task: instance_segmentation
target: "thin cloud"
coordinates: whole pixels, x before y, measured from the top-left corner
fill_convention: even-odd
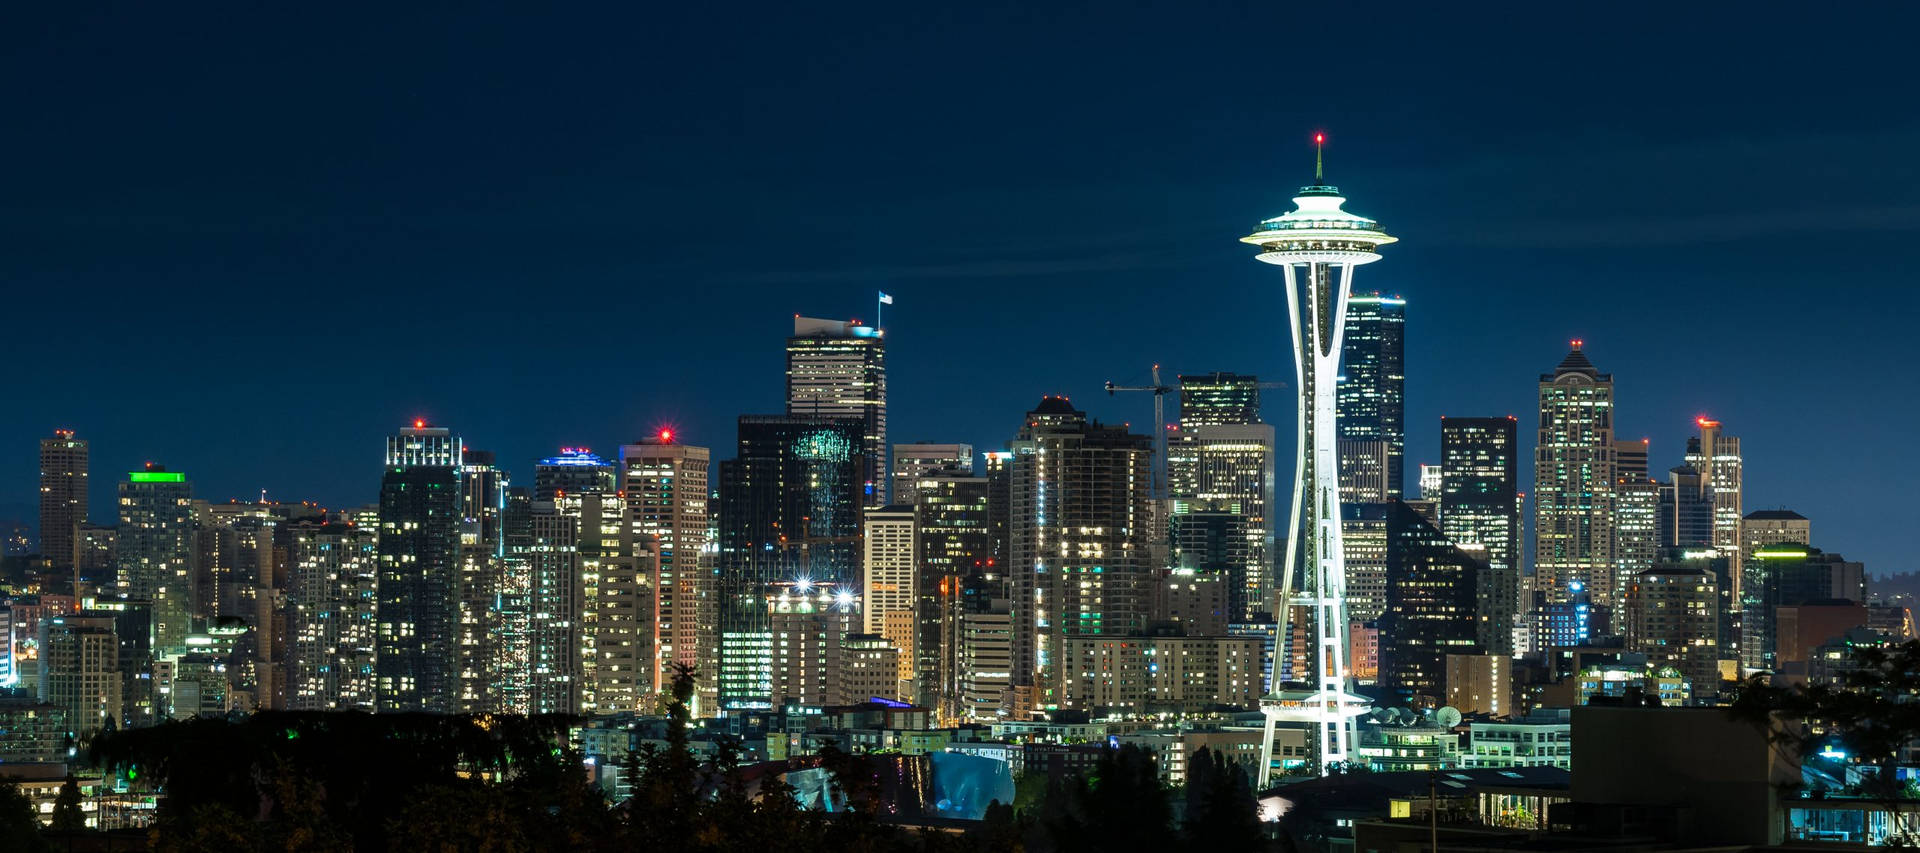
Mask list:
[[[1147,253],[1121,253],[1115,254],[1047,259],[989,259],[941,264],[874,266],[852,268],[769,272],[746,277],[745,281],[760,283],[803,283],[881,281],[968,278],[1002,278],[1171,268],[1179,265],[1178,258]]]

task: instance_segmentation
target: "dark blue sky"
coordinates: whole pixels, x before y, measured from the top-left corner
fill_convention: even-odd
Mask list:
[[[1318,14],[1292,4],[645,4],[524,16],[403,4],[286,8],[152,6],[17,9],[0,32],[0,279],[5,281],[5,401],[0,420],[0,516],[34,518],[35,439],[64,425],[93,440],[99,515],[120,473],[149,458],[188,472],[201,495],[365,503],[376,496],[382,434],[418,414],[449,425],[529,476],[533,459],[564,443],[610,450],[665,423],[729,456],[734,415],[780,409],[782,341],[793,313],[869,319],[877,287],[899,298],[888,314],[894,438],[1001,443],[1041,393],[1066,393],[1104,419],[1148,421],[1145,396],[1107,399],[1102,380],[1144,380],[1148,365],[1291,376],[1283,301],[1274,273],[1236,241],[1311,175],[1310,132],[1328,131],[1328,178],[1402,240],[1359,279],[1408,297],[1409,464],[1435,460],[1440,415],[1532,414],[1536,380],[1581,336],[1596,364],[1617,376],[1622,435],[1651,437],[1656,468],[1676,464],[1694,415],[1708,412],[1745,440],[1748,508],[1789,506],[1813,517],[1816,543],[1885,571],[1917,568],[1908,544],[1917,381],[1909,371],[1920,196],[1910,5],[1659,4],[1578,11],[1531,5],[1483,16],[1458,5],[1367,4]],[[1290,445],[1291,403],[1268,406]]]

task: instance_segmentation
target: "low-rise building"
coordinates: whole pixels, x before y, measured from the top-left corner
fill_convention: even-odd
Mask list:
[[[1468,723],[1468,744],[1461,756],[1461,767],[1467,769],[1494,769],[1518,767],[1555,767],[1571,770],[1572,753],[1571,718],[1569,709],[1537,709],[1523,717],[1509,719],[1477,720]]]

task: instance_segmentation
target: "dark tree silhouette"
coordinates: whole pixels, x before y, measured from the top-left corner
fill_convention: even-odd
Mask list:
[[[1831,748],[1843,750],[1852,762],[1873,766],[1873,771],[1853,793],[1890,803],[1912,800],[1914,792],[1896,774],[1900,752],[1920,739],[1920,639],[1895,645],[1853,647],[1849,653],[1850,668],[1841,675],[1839,685],[1814,684],[1777,688],[1758,675],[1742,683],[1728,714],[1764,730],[1775,743],[1805,756]],[[1920,844],[1920,823],[1909,809],[1894,809],[1895,837],[1904,844]],[[1776,717],[1787,718],[1789,725],[1778,725]]]
[[[57,832],[68,833],[80,832],[86,829],[81,794],[76,777],[70,772],[65,779],[55,801],[50,828]]]
[[[48,848],[40,833],[40,826],[34,813],[31,801],[13,780],[0,776],[0,853],[44,853]]]

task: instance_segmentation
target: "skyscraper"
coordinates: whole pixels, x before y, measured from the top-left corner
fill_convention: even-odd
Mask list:
[[[298,711],[375,710],[375,610],[379,557],[377,530],[340,521],[301,521],[288,526],[287,578],[283,608],[287,641],[284,659],[286,709]]]
[[[704,580],[699,571],[699,554],[708,545],[710,449],[677,443],[672,429],[661,429],[656,436],[621,448],[621,489],[625,493],[635,547],[650,548],[654,554],[653,601],[654,650],[647,679],[657,690],[669,683],[671,663],[695,664],[700,660],[698,605]]]
[[[1262,424],[1260,394],[1261,384],[1255,376],[1223,372],[1178,376],[1180,425],[1184,430],[1200,426]]]
[[[461,490],[462,442],[447,429],[418,421],[388,438],[379,509],[379,574],[376,607],[376,706],[379,711],[453,713],[460,707],[459,654]]]
[[[1342,504],[1342,534],[1343,558],[1347,576],[1346,586],[1348,619],[1353,624],[1363,624],[1376,621],[1385,611],[1387,594],[1387,524],[1394,504],[1369,502]]]
[[[920,554],[914,507],[902,505],[866,508],[863,526],[862,581],[860,588],[864,594],[864,633],[882,636],[899,652],[900,680],[910,682],[917,677],[913,667],[919,655],[921,580],[919,568]],[[897,695],[900,691],[889,689],[884,695]]]
[[[1620,439],[1614,442],[1616,462],[1614,488],[1615,522],[1614,526],[1615,582],[1624,590],[1640,574],[1654,568],[1662,552],[1660,537],[1661,485],[1650,476],[1648,466],[1649,440]],[[1625,607],[1612,611],[1616,619],[1624,620],[1628,615]],[[1616,632],[1624,634],[1625,624],[1611,626]]]
[[[767,592],[775,581],[856,582],[861,506],[870,467],[863,453],[863,422],[856,420],[818,420],[804,416],[740,416],[736,458],[720,462],[717,570],[717,640],[718,700],[723,708],[768,707],[771,686]]]
[[[510,485],[508,473],[497,466],[492,452],[463,447],[461,492],[459,637],[457,643],[459,681],[459,706],[463,713],[488,713],[502,709],[495,666],[500,656],[501,601],[506,556],[503,524],[506,500]]]
[[[1196,512],[1228,513],[1238,516],[1237,528],[1242,541],[1232,545],[1233,563],[1222,567],[1232,621],[1247,621],[1256,613],[1270,613],[1273,608],[1273,562],[1271,509],[1275,475],[1275,435],[1273,426],[1259,422],[1229,423],[1225,418],[1257,412],[1257,403],[1204,409],[1195,414],[1210,422],[1189,425],[1184,422],[1171,436],[1167,448],[1168,491],[1174,507],[1169,530],[1190,528],[1194,525],[1180,516]],[[1237,377],[1251,384],[1253,377]]]
[[[848,322],[794,316],[794,332],[787,345],[787,414],[792,417],[856,420],[862,425],[859,453],[863,460],[862,489],[866,505],[887,505],[888,497],[887,391],[884,331]]]
[[[942,471],[969,473],[973,470],[974,448],[968,444],[915,443],[894,445],[892,463],[892,492],[894,504],[912,506],[916,498],[915,484],[921,477]]]
[[[575,492],[558,499],[535,499],[530,506],[533,547],[529,556],[526,620],[526,643],[528,667],[524,674],[529,714],[581,714],[581,683],[584,677],[580,625],[584,602],[581,580],[580,540],[582,531],[583,498],[592,498],[597,517],[601,492]]]
[[[1513,655],[1513,635],[1520,604],[1520,527],[1517,500],[1517,419],[1510,417],[1443,417],[1441,421],[1442,483],[1440,499],[1441,531],[1454,543],[1486,563],[1486,571],[1480,574],[1479,643],[1489,655]]]
[[[1044,397],[1029,414],[1011,447],[1010,498],[1010,570],[1016,619],[1014,683],[1018,708],[1035,710],[1059,705],[1065,636],[1124,636],[1144,629],[1148,608],[1151,445],[1150,437],[1091,422],[1064,397]]]
[[[1486,633],[1476,614],[1485,563],[1457,546],[1404,501],[1390,503],[1387,524],[1387,574],[1385,610],[1379,620],[1379,683],[1398,700],[1431,707],[1446,701],[1446,656],[1484,654],[1479,638]]]
[[[123,682],[119,658],[119,642],[115,621],[111,616],[88,614],[46,617],[41,626],[39,662],[40,699],[64,710],[75,737],[83,740],[103,728],[119,728],[123,718]]]
[[[1350,295],[1345,307],[1345,327],[1337,387],[1338,435],[1349,451],[1362,454],[1351,467],[1362,468],[1361,458],[1375,459],[1385,478],[1386,495],[1366,497],[1371,501],[1405,498],[1403,466],[1405,436],[1404,413],[1404,349],[1405,299],[1376,292]],[[1349,457],[1341,456],[1342,474],[1348,466]],[[1384,446],[1375,448],[1367,442],[1379,442]]]
[[[963,716],[961,651],[967,614],[983,612],[992,600],[1006,601],[1005,571],[991,524],[996,502],[987,477],[945,471],[921,477],[915,484],[915,522],[920,545],[918,594],[920,625],[914,667],[918,683],[917,701],[935,709],[944,720]]]
[[[1342,438],[1337,443],[1337,451],[1340,462],[1340,488],[1342,501],[1349,503],[1382,503],[1394,499],[1389,473],[1391,445],[1383,440]]]
[[[618,491],[581,493],[576,510],[579,602],[580,713],[590,714],[643,713],[652,710],[654,643],[653,553],[647,545],[635,542],[631,531],[627,498]],[[568,495],[559,501],[570,505],[575,499]]]
[[[1365,712],[1367,701],[1352,695],[1345,657],[1349,649],[1336,439],[1346,437],[1400,441],[1399,334],[1383,313],[1369,334],[1376,339],[1362,347],[1362,358],[1370,347],[1377,359],[1365,374],[1353,373],[1349,384],[1355,434],[1336,427],[1336,412],[1349,413],[1335,403],[1355,267],[1378,260],[1377,248],[1395,241],[1374,221],[1343,210],[1339,189],[1321,183],[1316,169],[1316,184],[1299,190],[1294,211],[1263,221],[1243,242],[1261,247],[1256,259],[1279,266],[1284,271],[1299,391],[1297,460],[1287,558],[1281,567],[1280,612],[1285,615],[1294,603],[1294,570],[1305,573],[1300,589],[1313,614],[1314,689],[1301,695],[1272,694],[1261,701],[1268,713],[1268,744],[1275,721],[1283,716],[1312,724],[1318,772],[1325,774],[1347,761],[1354,743],[1353,717]],[[1380,311],[1400,307],[1377,302]],[[1272,764],[1263,755],[1262,774]]]
[[[78,529],[88,519],[89,443],[75,437],[72,430],[62,429],[40,441],[40,552],[53,568],[73,568],[79,561]]]
[[[489,692],[504,713],[531,714],[532,702],[531,690],[532,652],[531,646],[534,565],[542,547],[536,538],[531,490],[523,486],[510,486],[506,491],[502,513],[503,562],[497,587],[495,636],[491,643],[494,676]]]
[[[542,459],[536,464],[533,497],[536,501],[553,500],[558,493],[609,492],[615,490],[618,478],[615,466],[584,447],[562,447],[557,455]]]
[[[1712,549],[1713,525],[1713,493],[1707,480],[1697,468],[1684,463],[1669,470],[1669,482],[1660,486],[1657,525],[1660,547],[1696,550]]]
[[[1742,520],[1743,560],[1752,558],[1753,552],[1762,546],[1785,543],[1812,544],[1811,523],[1805,516],[1788,509],[1750,511]]]
[[[1624,604],[1625,642],[1629,651],[1647,655],[1648,665],[1675,667],[1689,679],[1694,698],[1711,698],[1719,694],[1719,638],[1720,594],[1714,576],[1699,568],[1668,567],[1636,574],[1627,587]]]
[[[1744,576],[1740,582],[1742,610],[1740,636],[1742,666],[1772,670],[1777,666],[1777,618],[1780,608],[1834,599],[1865,603],[1867,578],[1863,565],[1800,543],[1781,543],[1756,549],[1750,560],[1743,565]]]
[[[152,602],[152,650],[156,656],[184,651],[193,611],[192,545],[193,541],[192,486],[181,473],[167,471],[164,466],[149,464],[145,470],[132,472],[119,488],[120,525],[116,535],[116,551],[123,590],[130,598]]]
[[[1739,578],[1744,550],[1742,546],[1741,523],[1744,515],[1743,500],[1743,465],[1739,437],[1723,434],[1721,422],[1703,416],[1695,419],[1700,433],[1690,444],[1686,462],[1699,471],[1704,483],[1711,491],[1711,546],[1730,559],[1735,578]]]
[[[1538,437],[1535,454],[1535,484],[1534,555],[1537,579],[1548,602],[1569,601],[1576,582],[1590,594],[1594,603],[1610,607],[1617,603],[1615,572],[1615,510],[1613,490],[1616,479],[1612,375],[1600,373],[1586,356],[1579,340],[1553,372],[1540,376]]]

